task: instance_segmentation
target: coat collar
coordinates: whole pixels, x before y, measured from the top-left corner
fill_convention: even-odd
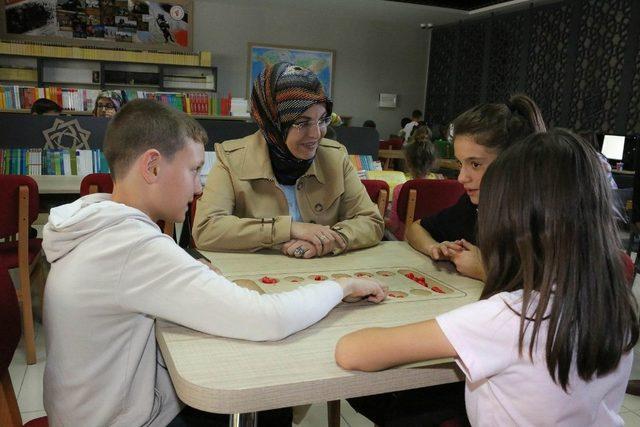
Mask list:
[[[257,132],[245,138],[244,155],[242,166],[239,176],[240,179],[245,180],[265,179],[275,181],[275,175],[273,171],[266,142],[260,131]],[[321,140],[316,156],[310,167],[301,178],[308,176],[315,176],[320,183],[325,183],[325,179],[324,172],[321,167],[318,167],[318,158],[322,163],[323,154],[322,149],[323,141]]]

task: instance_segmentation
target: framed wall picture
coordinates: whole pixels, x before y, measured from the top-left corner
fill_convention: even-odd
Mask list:
[[[335,63],[335,52],[332,50],[260,44],[256,43],[249,43],[248,56],[248,87],[247,98],[250,98],[253,82],[267,64],[271,65],[280,62],[286,61],[312,70],[318,77],[322,84],[326,94],[331,98],[333,90],[333,71]]]
[[[5,0],[0,15],[0,37],[5,40],[20,40],[80,46],[191,52],[193,35],[193,0]]]

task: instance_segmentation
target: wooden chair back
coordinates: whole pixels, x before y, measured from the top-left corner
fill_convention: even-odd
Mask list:
[[[369,196],[373,202],[377,204],[379,210],[382,217],[384,218],[389,197],[390,190],[389,185],[386,181],[380,180],[365,179],[361,181],[365,187]]]

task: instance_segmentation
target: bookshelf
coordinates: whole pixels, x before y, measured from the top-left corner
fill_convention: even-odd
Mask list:
[[[201,52],[192,54],[130,51],[119,49],[86,48],[27,43],[0,42],[0,81],[5,97],[14,98],[8,101],[0,96],[0,110],[28,109],[35,98],[46,97],[63,105],[64,110],[92,111],[93,102],[99,90],[122,90],[128,92],[128,99],[164,96],[160,100],[183,110],[194,115],[216,116],[228,111],[220,105],[226,105],[227,98],[217,99],[217,68],[211,66],[211,52]],[[54,91],[59,93],[44,93],[39,89]],[[195,108],[186,108],[193,103]]]

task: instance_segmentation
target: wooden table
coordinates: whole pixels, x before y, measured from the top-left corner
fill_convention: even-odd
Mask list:
[[[364,302],[353,304],[342,303],[318,323],[279,342],[253,342],[209,336],[162,320],[157,321],[156,336],[177,393],[181,400],[189,405],[205,411],[230,414],[249,413],[268,409],[328,401],[458,381],[464,378],[451,359],[429,362],[372,373],[344,371],[335,364],[334,350],[337,340],[346,333],[368,326],[393,326],[427,319],[478,299],[483,283],[457,275],[448,263],[438,265],[403,242],[382,242],[378,246],[337,256],[306,260],[290,258],[273,251],[264,251],[252,254],[202,252],[229,277],[256,274],[296,273],[378,268],[385,269],[409,267],[425,272],[465,293],[464,297],[424,301],[384,303],[377,305]]]

